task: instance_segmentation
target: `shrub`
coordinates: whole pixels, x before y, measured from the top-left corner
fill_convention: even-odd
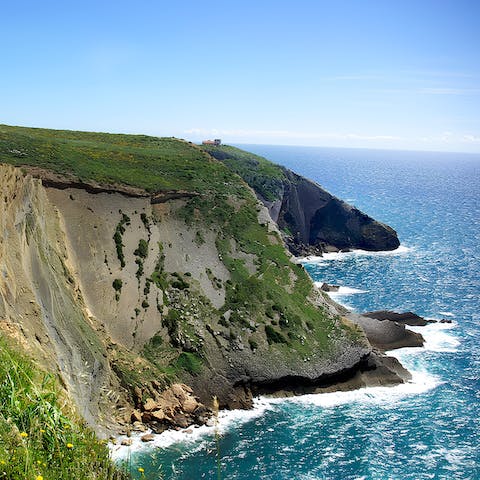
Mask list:
[[[192,353],[188,352],[182,352],[178,358],[175,364],[175,369],[184,370],[188,372],[193,375],[200,373],[202,366],[202,360],[196,355]]]
[[[266,325],[265,327],[265,331],[268,343],[270,344],[275,343],[288,343],[287,339],[279,332],[274,329],[271,325]]]
[[[115,279],[112,284],[113,287],[115,291],[120,292],[122,288],[123,284],[122,280],[120,279]]]
[[[144,259],[148,256],[148,244],[146,240],[140,238],[138,248],[134,251],[134,255],[140,257]]]

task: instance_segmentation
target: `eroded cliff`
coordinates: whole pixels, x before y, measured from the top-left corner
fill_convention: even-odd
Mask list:
[[[1,164],[0,325],[4,333],[16,338],[44,366],[58,373],[85,418],[98,430],[143,419],[158,431],[172,425],[204,420],[204,410],[194,397],[208,405],[215,394],[223,407],[248,407],[255,392],[327,385],[353,377],[360,371],[379,370],[379,363],[362,329],[346,320],[322,292],[316,290],[302,266],[293,263],[268,212],[240,178],[199,149],[184,142],[154,138],[8,128],[1,127],[0,158],[26,169]],[[394,368],[389,370],[389,383],[403,381]],[[152,172],[155,183],[149,176],[149,191],[141,187],[142,178]],[[73,164],[71,158],[81,157],[89,166]],[[194,389],[173,386],[182,381]],[[119,188],[123,168],[128,174]],[[171,406],[165,407],[165,398],[172,398]],[[180,179],[175,187],[174,175]]]

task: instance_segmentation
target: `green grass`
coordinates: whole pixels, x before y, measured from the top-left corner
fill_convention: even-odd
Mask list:
[[[0,341],[0,478],[18,480],[42,478],[46,480],[72,479],[81,480],[99,479],[104,480],[124,479],[129,478],[111,463],[106,444],[98,440],[93,432],[82,423],[59,392],[56,380],[53,376],[42,372],[30,361],[6,345],[5,341]]]
[[[150,192],[158,192],[168,190],[182,190],[207,193],[213,190],[225,193],[233,188],[229,184],[231,174],[226,167],[219,162],[213,161],[209,155],[197,146],[174,138],[164,138],[141,135],[128,135],[16,127],[0,125],[0,162],[21,166],[25,165],[41,167],[62,174],[69,174],[84,182],[93,181],[103,184],[122,184],[140,188]]]
[[[236,173],[244,179],[254,190],[262,195],[267,200],[272,201],[278,198],[282,188],[283,182],[286,178],[283,168],[258,155],[227,145],[218,146],[202,145],[202,148],[215,158],[223,163],[232,171]]]

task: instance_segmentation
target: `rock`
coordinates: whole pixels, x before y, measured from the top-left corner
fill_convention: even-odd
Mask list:
[[[392,321],[400,324],[412,326],[424,326],[430,323],[436,323],[436,320],[429,320],[422,317],[412,312],[408,312],[400,313],[395,312],[386,310],[382,310],[378,311],[368,312],[361,314],[367,317],[372,318],[383,321],[384,320]]]
[[[195,399],[193,396],[188,396],[184,401],[182,404],[182,409],[185,413],[189,413],[190,414],[194,412],[199,405],[199,404]]]
[[[142,432],[146,431],[147,427],[141,422],[136,421],[136,422],[133,423],[132,427],[134,431],[138,431]]]
[[[186,393],[183,387],[183,385],[179,384],[173,384],[170,388],[173,394],[181,401],[183,401],[186,397]]]
[[[360,315],[351,312],[346,314],[346,318],[362,328],[372,346],[377,348],[382,351],[386,351],[399,348],[408,347],[423,347],[424,339],[421,334],[406,329],[404,325],[392,321],[380,320],[373,318]]]
[[[153,434],[146,434],[141,437],[141,441],[144,442],[144,443],[153,441],[155,439],[155,435]]]
[[[131,446],[133,444],[133,440],[130,438],[126,439],[125,439],[121,441],[121,445],[124,446]]]
[[[163,410],[156,410],[151,413],[151,417],[152,417],[157,420],[164,420],[165,418],[165,412],[164,414]]]
[[[322,291],[329,292],[338,292],[340,287],[341,286],[335,285],[331,285],[327,283],[323,283],[320,288]]]
[[[143,406],[144,411],[151,411],[157,408],[158,408],[158,406],[156,402],[152,398],[148,398]]]
[[[140,404],[142,401],[142,395],[143,397],[142,391],[139,386],[135,386],[134,391],[135,398],[138,404]]]
[[[440,323],[444,323],[451,324],[452,322],[452,320],[450,319],[442,319],[438,322]]]
[[[189,426],[189,422],[184,414],[176,414],[173,418],[173,420],[174,424],[178,426],[178,427],[185,428]]]
[[[142,416],[139,410],[134,409],[131,414],[131,421],[134,422],[141,422],[142,420]]]

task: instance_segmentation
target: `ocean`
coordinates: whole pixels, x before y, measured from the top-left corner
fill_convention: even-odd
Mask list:
[[[371,388],[351,392],[308,395],[291,399],[258,399],[252,411],[221,412],[218,451],[213,428],[195,428],[192,433],[167,432],[147,447],[136,442],[128,453],[132,471],[143,468],[147,479],[242,479],[365,480],[480,479],[480,155],[445,153],[248,145],[240,145],[245,149],[264,156],[318,182],[330,192],[397,230],[402,246],[395,252],[330,254],[304,264],[314,281],[341,285],[334,299],[358,312],[382,309],[414,312],[429,318],[453,320],[451,324],[445,323],[413,328],[426,338],[425,348],[403,349],[392,352],[414,374],[412,383],[395,387]],[[218,474],[217,451],[220,455],[221,478]],[[124,449],[113,453],[117,458],[126,454]]]

